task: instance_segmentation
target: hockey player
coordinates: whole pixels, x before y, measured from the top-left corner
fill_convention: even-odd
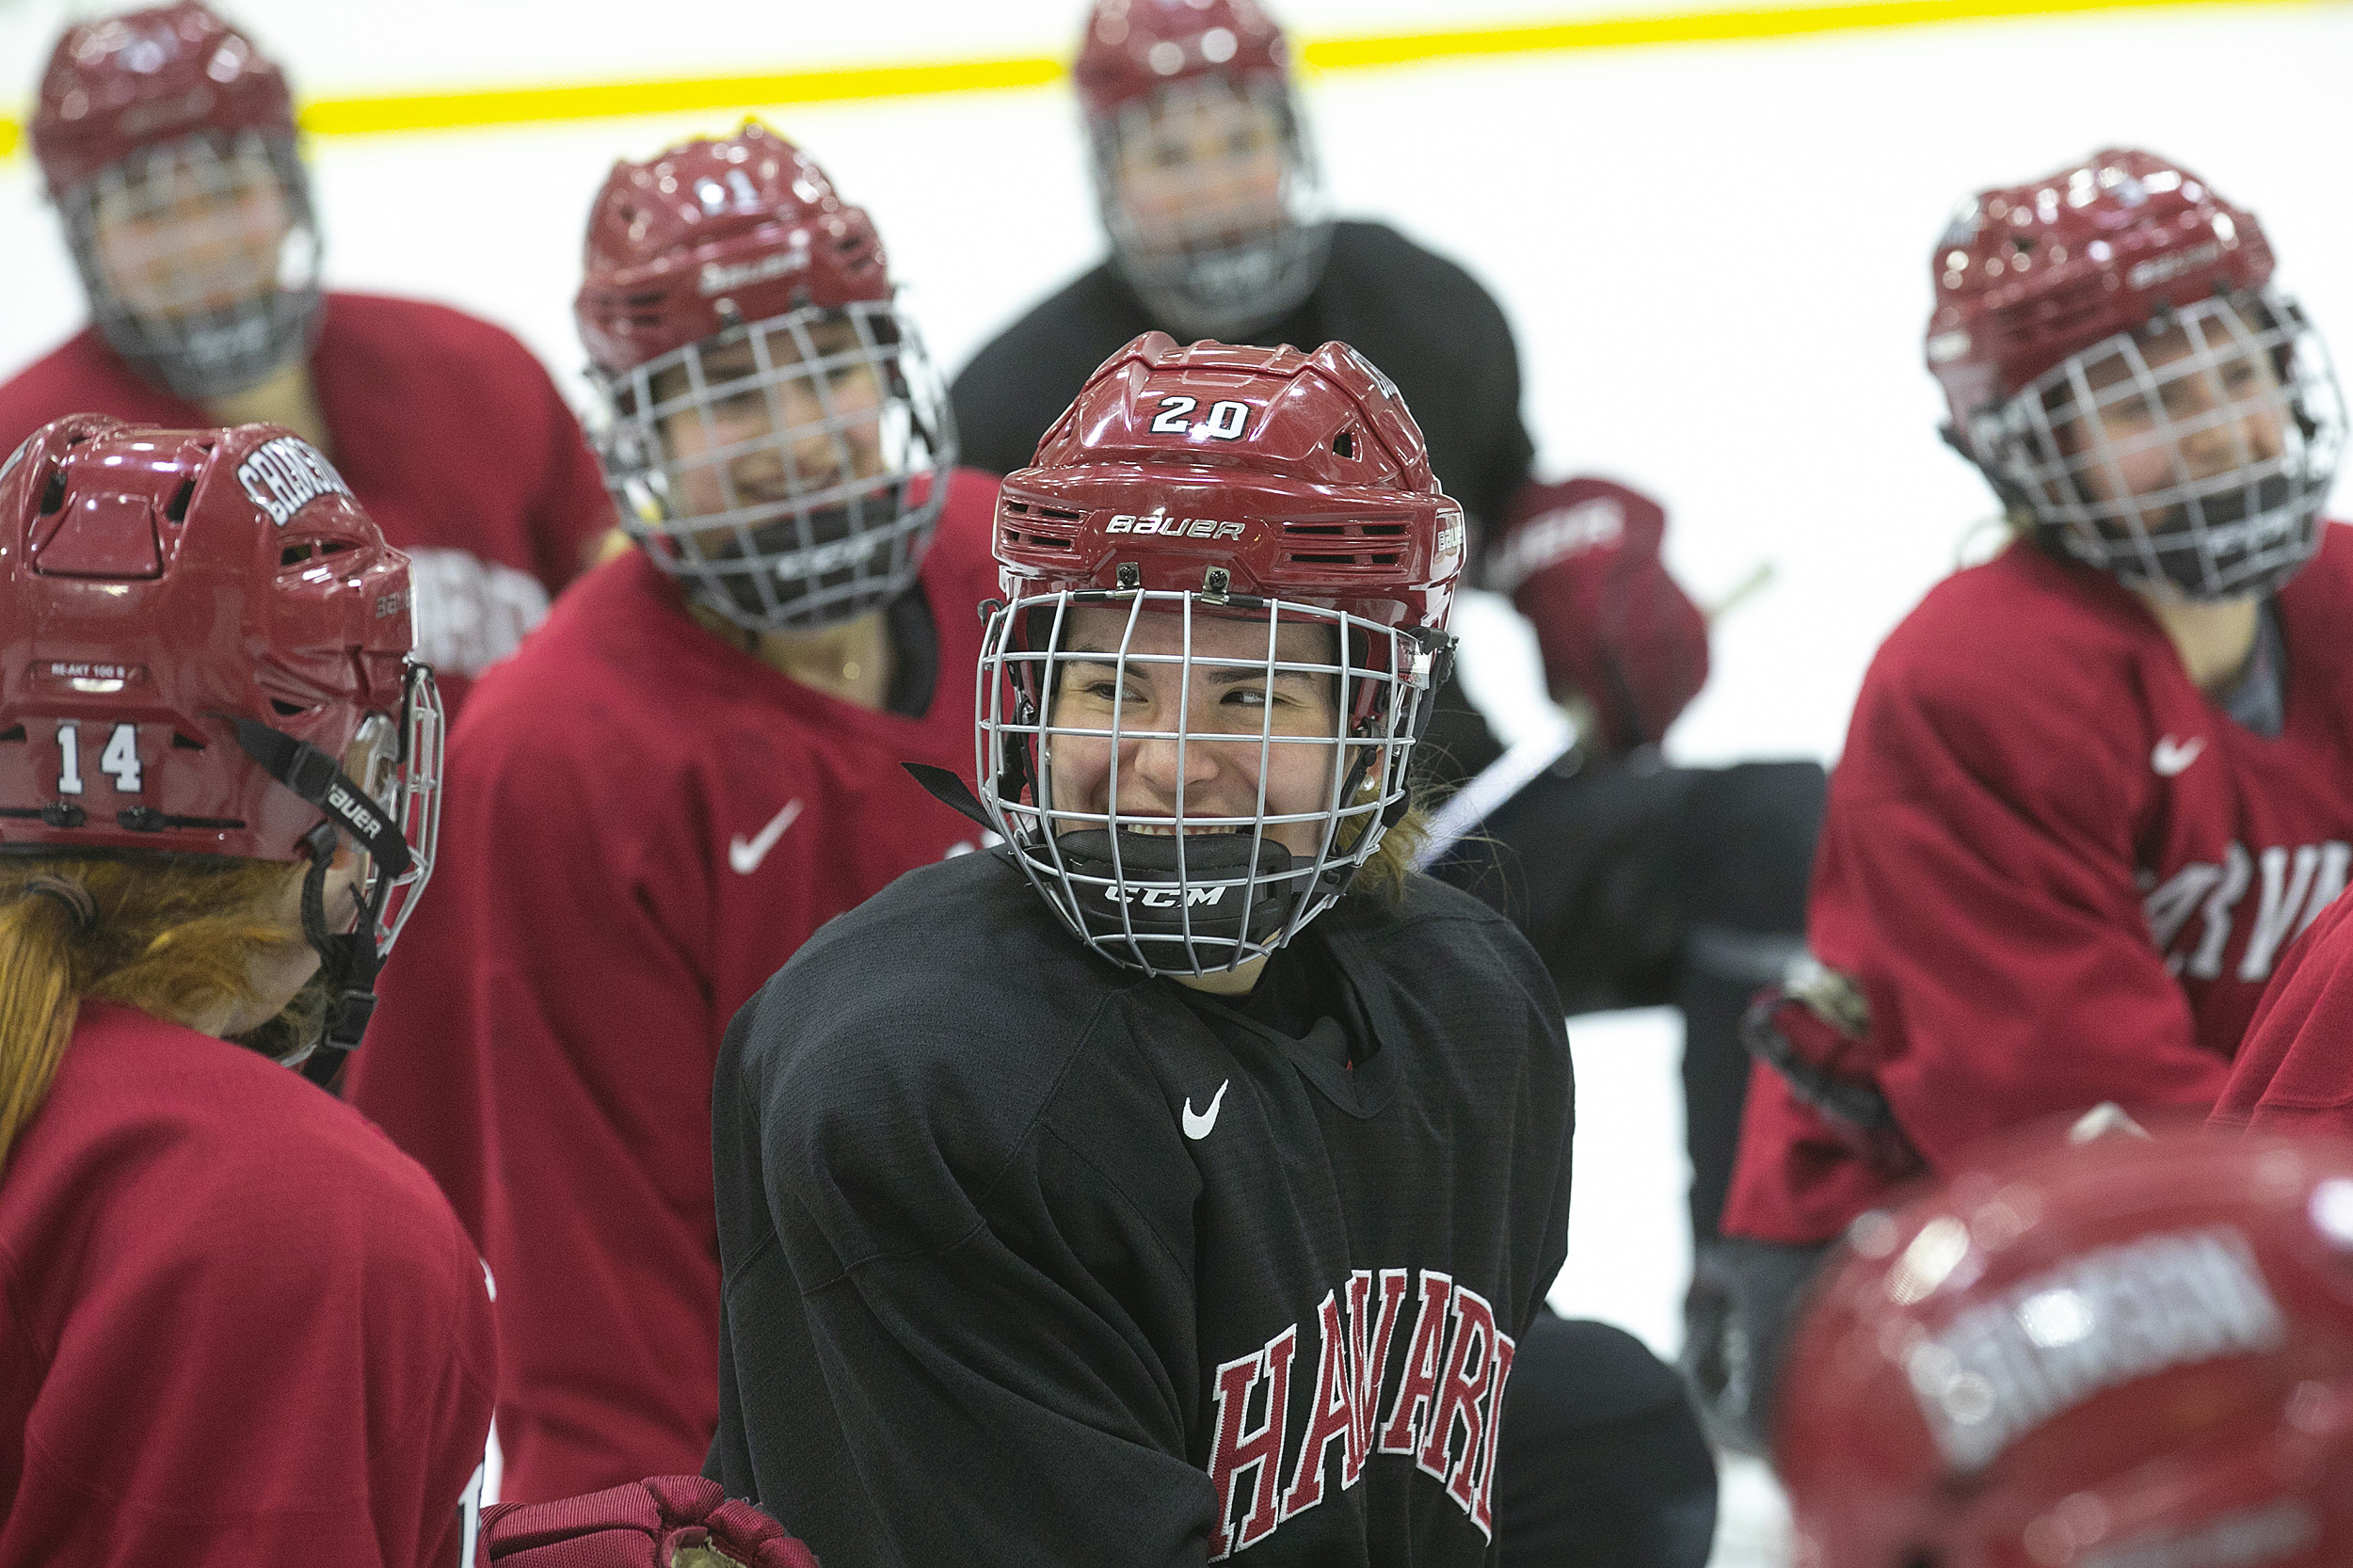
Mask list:
[[[945,393],[894,294],[876,232],[808,156],[756,123],[731,137],[691,140],[613,170],[593,205],[577,317],[610,418],[603,454],[637,547],[588,573],[516,658],[488,675],[453,739],[443,883],[388,981],[377,1040],[353,1072],[352,1100],[432,1169],[485,1246],[498,1278],[505,1370],[499,1416],[508,1498],[537,1501],[700,1467],[715,1424],[719,1272],[712,1211],[708,1081],[726,1021],[813,931],[913,868],[976,846],[979,831],[915,788],[899,763],[968,761],[980,601],[992,591],[989,480],[956,472]]]
[[[1481,840],[1440,866],[1441,874],[1510,910],[1539,952],[1571,1012],[1672,1003],[1683,1012],[1692,1227],[1712,1237],[1729,1173],[1748,1064],[1737,1030],[1745,1000],[1796,952],[1824,779],[1813,762],[1700,770],[1663,767],[1654,746],[1705,680],[1706,623],[1660,562],[1665,513],[1650,499],[1605,479],[1536,482],[1519,408],[1518,354],[1500,309],[1465,271],[1375,222],[1331,221],[1291,80],[1286,38],[1253,0],[1100,0],[1075,66],[1112,257],[1030,312],[975,357],[952,388],[967,461],[1000,474],[1028,463],[1040,437],[1103,357],[1145,329],[1261,344],[1346,341],[1393,378],[1425,431],[1434,473],[1467,513],[1471,582],[1509,594],[1535,627],[1553,692],[1585,715],[1581,747],[1484,821]],[[1430,778],[1454,786],[1484,773],[1503,749],[1452,684],[1439,694],[1425,760]]]
[[[708,1474],[777,1510],[827,1563],[1425,1563],[1504,1561],[1699,1562],[1706,1551],[1637,1533],[1613,1556],[1513,1555],[1495,1478],[1534,1476],[1498,1433],[1539,1337],[1559,1349],[1542,1304],[1566,1241],[1571,1080],[1559,1001],[1535,953],[1493,910],[1403,868],[1418,828],[1406,780],[1450,647],[1444,629],[1465,546],[1461,508],[1439,491],[1415,424],[1387,380],[1350,349],[1181,348],[1152,333],[1109,360],[998,501],[1002,587],[981,649],[978,796],[935,769],[926,783],[1003,836],[1005,847],[913,872],[814,936],[728,1030],[712,1097],[725,1307],[719,1432]]]
[[[2353,533],[2319,520],[2345,427],[2324,347],[2297,306],[2272,285],[2274,259],[2258,221],[2188,171],[2143,152],[2107,151],[2041,181],[1980,193],[1938,244],[1927,355],[1952,408],[1948,439],[1986,473],[2021,536],[1995,558],[1946,580],[1888,637],[1865,679],[1832,792],[1808,925],[1815,965],[1759,1016],[1755,1042],[1780,1067],[1752,1081],[1723,1253],[1738,1289],[1718,1411],[1756,1432],[1788,1298],[1827,1242],[1907,1175],[1940,1171],[1978,1138],[2034,1118],[2114,1102],[2127,1108],[2211,1109],[2279,952],[2345,888],[2353,808]]]
[[[6,1371],[0,1393],[0,1564],[144,1563],[453,1568],[472,1562],[472,1514],[491,1411],[496,1354],[486,1278],[474,1248],[427,1175],[353,1112],[290,1070],[322,1035],[363,1021],[376,959],[395,937],[431,867],[440,715],[427,672],[409,661],[408,571],[318,452],[280,426],[171,431],[80,415],[43,428],[0,468],[0,1268],[8,1281]]]
[[[1773,1447],[1792,1509],[1797,1561],[1811,1568],[1914,1568],[1926,1564],[2078,1565],[2094,1568],[2337,1568],[2353,1559],[2353,1144],[2335,1140],[2259,1137],[2245,1143],[2180,1133],[1977,1154],[1953,1163],[1932,1192],[1859,1223],[1814,1297],[1791,1347]]]
[[[611,509],[574,418],[538,362],[505,331],[440,305],[320,289],[319,238],[285,79],[253,43],[196,0],[72,25],[56,45],[42,81],[30,138],[88,295],[91,325],[0,387],[0,442],[10,448],[43,423],[84,408],[176,427],[265,420],[290,427],[331,459],[392,542],[410,553],[420,657],[435,668],[453,714],[480,669],[510,651],[613,523]]]

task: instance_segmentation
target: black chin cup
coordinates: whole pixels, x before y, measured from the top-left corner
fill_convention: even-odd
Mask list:
[[[2228,596],[2272,592],[2305,562],[2316,534],[2316,513],[2295,505],[2298,488],[2288,475],[2273,473],[2248,484],[2231,485],[2199,499],[2196,509],[2205,531],[2203,548],[2187,502],[2174,504],[2154,519],[2147,533],[2163,578],[2193,599],[2214,597],[2213,582],[2226,583]],[[2135,552],[2132,532],[2124,523],[2105,521],[2097,525],[2101,537],[2129,559]],[[2250,563],[2269,556],[2278,564],[2266,571],[2250,570]],[[2258,536],[2249,525],[2256,519],[2270,519],[2273,525]],[[2226,529],[2235,534],[2226,540],[2214,537]]]
[[[1289,848],[1265,837],[1238,833],[1160,836],[1096,828],[1068,831],[1053,840],[1078,913],[1089,937],[1114,943],[1128,936],[1263,945],[1279,933],[1305,893],[1311,867],[1294,868]],[[1032,851],[1032,865],[1043,874],[1054,871],[1049,856]],[[1151,960],[1164,943],[1152,940],[1144,954]]]
[[[804,547],[800,521],[790,515],[749,528],[715,546],[699,546],[702,569],[696,581],[713,609],[742,623],[766,625],[817,592],[849,585],[862,569],[872,578],[872,558],[891,549],[899,536],[894,526],[904,518],[904,488],[895,485],[862,503],[867,519],[887,511],[888,521],[861,521],[849,506],[827,507],[807,514],[809,542]]]

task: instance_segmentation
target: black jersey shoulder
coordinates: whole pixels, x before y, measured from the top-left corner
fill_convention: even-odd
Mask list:
[[[893,1245],[951,1246],[970,1218],[970,1204],[1019,1148],[1106,1004],[1144,982],[1093,956],[1063,928],[1019,871],[993,853],[972,853],[907,872],[872,898],[824,925],[741,1012],[722,1045],[716,1089],[757,1110],[763,1160],[798,1171],[823,1188],[853,1171],[888,1178],[894,1188]]]
[[[1435,878],[1416,874],[1407,877],[1401,898],[1393,904],[1365,895],[1346,900],[1326,917],[1330,937],[1357,949],[1362,958],[1349,967],[1358,985],[1375,984],[1391,996],[1397,1016],[1442,1019],[1443,1032],[1456,1048],[1477,1045],[1477,1030],[1453,1027],[1460,1019],[1507,1016],[1525,1008],[1543,1021],[1561,1050],[1566,1047],[1559,1023],[1564,1015],[1549,973],[1519,930],[1509,919],[1474,896]]]
[[[950,390],[962,463],[1001,475],[1029,465],[1045,432],[1075,398],[1089,375],[1118,348],[1155,325],[1108,261],[1086,272],[1034,307],[984,346],[956,376]]]

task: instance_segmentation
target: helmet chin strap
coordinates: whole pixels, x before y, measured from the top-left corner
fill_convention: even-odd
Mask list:
[[[324,751],[248,717],[232,717],[241,748],[273,777],[328,815],[302,840],[310,860],[303,886],[301,914],[304,937],[320,957],[320,971],[332,996],[324,1034],[280,1059],[322,1085],[331,1080],[346,1056],[359,1046],[376,1002],[375,983],[381,963],[375,937],[392,885],[411,864],[410,850],[391,817]],[[374,890],[352,933],[330,932],[325,916],[326,878],[344,833],[370,854],[376,867]]]

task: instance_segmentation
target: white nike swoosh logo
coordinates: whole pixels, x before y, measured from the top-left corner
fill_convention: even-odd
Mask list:
[[[1189,1095],[1185,1102],[1182,1116],[1183,1131],[1188,1138],[1196,1141],[1206,1138],[1215,1126],[1224,1096],[1230,1085],[1230,1079],[1222,1083],[1207,1112],[1199,1114],[1193,1112]]]
[[[2199,758],[2206,744],[2203,736],[2181,744],[2169,735],[2160,740],[2153,751],[2151,760],[2153,769],[2159,776],[2170,777],[2180,775]]]
[[[775,845],[803,809],[803,803],[797,799],[789,803],[749,841],[738,834],[729,843],[728,857],[731,869],[740,874],[748,876],[758,870]]]

